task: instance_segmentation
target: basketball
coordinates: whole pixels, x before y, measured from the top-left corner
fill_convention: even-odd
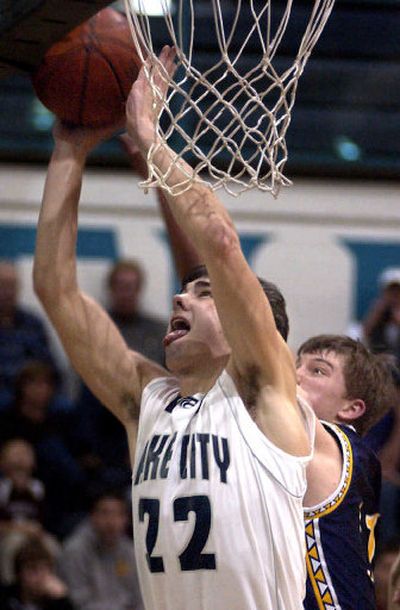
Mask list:
[[[73,30],[63,39],[52,46],[46,53],[39,67],[32,78],[33,85],[36,95],[43,104],[60,119],[72,125],[91,127],[100,127],[113,124],[123,117],[125,110],[125,101],[141,67],[141,61],[136,51],[127,18],[116,10],[106,7],[83,24]]]

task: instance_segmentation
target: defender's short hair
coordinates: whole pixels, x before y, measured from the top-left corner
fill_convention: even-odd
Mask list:
[[[298,355],[332,352],[343,357],[343,373],[347,398],[363,400],[366,406],[364,414],[352,422],[359,435],[365,435],[372,426],[384,416],[386,412],[396,404],[396,390],[400,386],[396,381],[398,373],[391,355],[387,354],[374,354],[370,351],[359,341],[343,335],[319,335],[310,338],[301,345],[298,350]]]

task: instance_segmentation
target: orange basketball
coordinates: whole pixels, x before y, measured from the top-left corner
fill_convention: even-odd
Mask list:
[[[124,15],[111,8],[105,8],[71,32],[63,39],[55,44],[47,51],[41,64],[32,78],[33,86],[38,97],[45,106],[62,120],[73,125],[97,127],[109,125],[121,119],[125,111],[125,101],[141,67],[141,61],[136,51],[127,19]]]

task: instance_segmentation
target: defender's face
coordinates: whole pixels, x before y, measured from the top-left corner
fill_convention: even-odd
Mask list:
[[[170,369],[175,358],[197,358],[204,355],[213,360],[230,354],[230,349],[225,338],[212,295],[208,277],[201,277],[187,284],[184,291],[174,297],[173,302],[173,308],[164,342],[167,364]]]
[[[318,418],[330,422],[335,422],[337,414],[347,403],[345,381],[343,373],[344,360],[342,356],[329,351],[301,354],[296,362],[297,377],[297,382],[313,410]]]

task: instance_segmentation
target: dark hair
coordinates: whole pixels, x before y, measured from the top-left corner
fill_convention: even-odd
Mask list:
[[[281,292],[275,284],[258,277],[259,282],[270,304],[277,329],[285,341],[287,340],[289,329],[289,322],[286,310],[286,302]],[[208,277],[208,272],[206,266],[200,265],[194,268],[187,273],[182,280],[182,284],[181,289],[183,290],[187,284],[201,277]]]
[[[99,504],[104,500],[114,500],[118,501],[126,507],[128,506],[128,502],[123,490],[113,488],[109,489],[93,489],[88,495],[88,508],[90,513],[95,512]]]
[[[17,405],[22,398],[23,390],[26,384],[37,379],[44,379],[56,389],[58,385],[59,381],[58,373],[52,365],[46,362],[33,360],[26,363],[19,371],[16,377],[14,386],[15,390],[15,400]]]
[[[343,373],[347,398],[364,400],[366,408],[364,413],[357,419],[352,423],[360,435],[366,434],[371,427],[384,416],[387,411],[395,405],[396,395],[395,371],[392,357],[387,354],[372,354],[362,343],[347,336],[339,335],[318,335],[307,340],[298,349],[298,355],[326,352],[332,352],[343,357]]]
[[[16,576],[19,576],[23,568],[29,565],[40,563],[45,563],[52,567],[54,566],[54,557],[40,538],[36,536],[32,536],[27,539],[19,548],[14,557],[14,571]]]
[[[120,271],[130,271],[136,273],[138,277],[140,288],[144,283],[144,273],[142,268],[138,261],[131,259],[122,259],[114,263],[107,276],[107,286],[111,289],[115,281],[116,277]]]

